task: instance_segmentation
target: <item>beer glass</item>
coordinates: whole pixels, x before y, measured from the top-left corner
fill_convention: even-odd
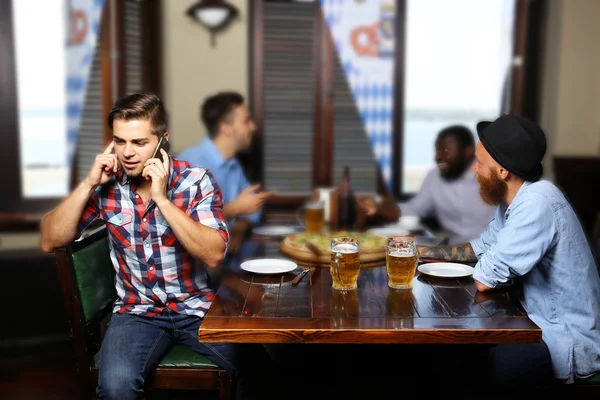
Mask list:
[[[325,222],[324,214],[325,206],[323,201],[310,201],[298,211],[304,210],[304,221],[300,216],[300,212],[296,214],[298,221],[303,228],[309,233],[314,234],[320,234],[323,230]]]
[[[393,237],[388,239],[388,244],[386,258],[386,267],[388,275],[388,286],[397,289],[407,289],[412,288],[412,282],[418,263],[418,258],[415,241],[414,237]]]
[[[356,322],[352,320],[358,318],[360,314],[360,305],[357,290],[346,291],[340,290],[333,290],[330,306],[330,313],[332,326],[337,329],[350,328],[355,326]]]
[[[356,289],[358,276],[360,271],[359,252],[359,243],[357,238],[351,237],[336,237],[331,240],[331,257],[330,270],[332,278],[332,285],[334,289],[341,290],[351,290]]]

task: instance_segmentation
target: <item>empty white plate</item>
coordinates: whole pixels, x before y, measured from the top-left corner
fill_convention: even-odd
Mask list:
[[[388,226],[373,228],[369,229],[368,232],[377,235],[386,237],[405,236],[410,234],[410,232],[403,228],[398,225],[388,225]]]
[[[449,278],[456,278],[469,276],[473,274],[474,268],[470,266],[464,264],[454,263],[443,263],[429,263],[418,266],[418,271],[425,274],[436,277]]]
[[[260,226],[253,228],[253,233],[258,235],[271,236],[286,236],[297,232],[297,230],[291,227],[285,226],[271,226],[265,225],[267,226]]]
[[[297,264],[289,260],[281,259],[268,259],[257,259],[249,260],[244,262],[239,266],[245,271],[258,274],[277,274],[286,273],[292,271],[297,268]]]

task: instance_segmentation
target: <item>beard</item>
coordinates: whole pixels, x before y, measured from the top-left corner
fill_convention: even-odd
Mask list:
[[[124,172],[127,176],[129,180],[130,180],[137,185],[141,182],[143,169],[138,166],[134,169],[128,169],[123,166],[123,170]]]
[[[476,178],[480,186],[480,195],[483,201],[487,204],[495,206],[501,204],[504,200],[507,190],[507,184],[499,176],[496,171],[490,169],[489,177],[485,177],[477,172]]]

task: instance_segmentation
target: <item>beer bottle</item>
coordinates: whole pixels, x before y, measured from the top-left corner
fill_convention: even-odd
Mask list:
[[[340,184],[339,192],[338,205],[339,214],[338,221],[338,228],[344,230],[353,230],[356,218],[355,197],[350,184],[350,168],[345,165],[343,178]]]

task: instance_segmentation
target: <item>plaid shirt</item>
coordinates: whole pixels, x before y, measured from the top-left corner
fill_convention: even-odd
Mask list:
[[[118,296],[112,312],[131,313],[146,316],[158,315],[167,307],[176,312],[203,317],[208,310],[214,298],[214,292],[207,285],[207,275],[204,263],[194,258],[181,244],[158,207],[151,200],[146,209],[134,185],[120,168],[111,181],[98,187],[89,200],[82,214],[78,227],[78,236],[98,217],[106,222],[110,239],[110,255],[116,272],[115,285]],[[229,237],[222,213],[221,191],[210,171],[171,158],[170,174],[167,194],[169,199],[193,220],[217,230],[227,244]]]

